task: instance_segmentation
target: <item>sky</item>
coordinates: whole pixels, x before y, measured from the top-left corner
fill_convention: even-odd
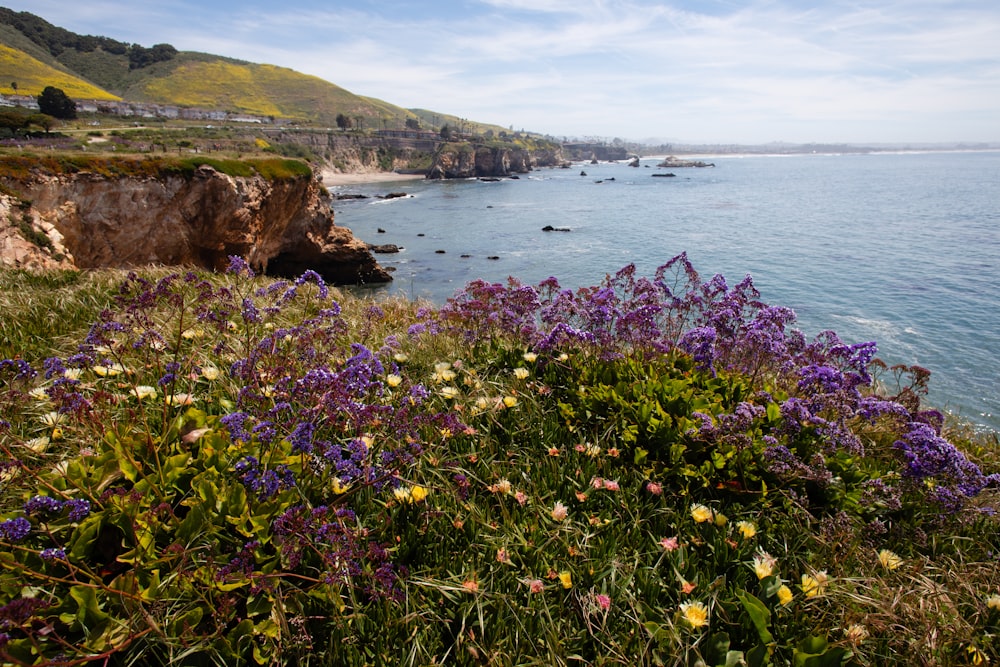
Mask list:
[[[132,0],[0,0],[0,5],[32,13],[69,30],[147,46],[167,42],[180,50],[198,51],[286,67],[322,78],[354,92],[409,108],[424,108],[482,122],[563,137],[725,144],[802,143],[907,143],[1000,142],[1000,3],[996,0],[521,0],[324,1],[222,0],[139,2]]]

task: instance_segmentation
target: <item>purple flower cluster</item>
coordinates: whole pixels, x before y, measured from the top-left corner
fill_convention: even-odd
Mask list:
[[[227,580],[230,576],[235,574],[240,575],[245,578],[249,578],[253,572],[255,563],[254,551],[260,547],[261,543],[257,540],[253,540],[244,544],[240,550],[227,564],[220,567],[215,573],[214,577],[216,581],[222,581]]]
[[[310,509],[304,506],[296,506],[288,509],[275,520],[272,530],[276,546],[281,550],[282,560],[293,570],[310,569],[326,583],[360,585],[370,596],[397,599],[400,594],[398,587],[398,571],[391,561],[391,554],[384,546],[368,538],[365,531],[357,526],[355,513],[348,508],[321,506]]]
[[[31,531],[31,523],[25,517],[18,517],[6,520],[0,523],[0,538],[9,543],[16,543],[22,541]]]
[[[236,463],[234,469],[240,481],[250,491],[256,494],[258,499],[262,501],[269,500],[283,490],[295,487],[295,476],[286,465],[280,464],[272,468],[263,468],[257,458],[252,456],[247,456]]]
[[[37,495],[26,501],[23,507],[24,511],[27,515],[53,516],[67,509],[67,516],[70,521],[79,521],[85,518],[90,514],[91,508],[89,501],[82,499],[71,499],[63,501],[49,496]]]
[[[936,488],[940,497],[947,497],[956,494],[961,497],[973,497],[988,486],[1000,485],[1000,475],[985,476],[979,467],[970,461],[954,445],[943,438],[928,424],[920,422],[910,422],[907,433],[894,443],[894,447],[902,453],[906,464],[903,474],[905,478],[917,481],[933,479],[937,482]],[[951,493],[944,493],[944,489],[948,489]]]

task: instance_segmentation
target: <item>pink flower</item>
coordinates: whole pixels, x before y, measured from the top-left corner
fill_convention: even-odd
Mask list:
[[[608,610],[611,605],[611,599],[608,595],[602,594],[598,594],[595,596],[595,600],[602,610]]]
[[[604,489],[610,491],[620,491],[620,486],[617,480],[604,480]]]
[[[524,506],[528,500],[528,496],[524,492],[519,490],[515,494],[515,499],[519,505]]]
[[[646,488],[648,492],[655,496],[660,496],[663,490],[661,485],[655,482],[650,481],[646,483]]]
[[[596,477],[592,479],[591,485],[595,489],[600,489],[604,488],[605,481],[602,477]]]
[[[540,593],[544,591],[544,584],[542,580],[538,579],[532,579],[527,582],[531,593]]]
[[[668,538],[664,538],[659,541],[659,543],[665,551],[673,551],[679,548],[679,542],[677,537],[670,537]]]
[[[552,518],[557,521],[562,521],[567,518],[568,512],[568,508],[562,503],[557,501],[554,506],[551,512]]]

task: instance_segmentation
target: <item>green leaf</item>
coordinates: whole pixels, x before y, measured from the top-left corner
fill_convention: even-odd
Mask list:
[[[758,598],[746,591],[740,590],[737,595],[751,619],[763,644],[767,645],[773,643],[774,639],[768,628],[771,614],[769,609]]]
[[[756,646],[746,653],[746,662],[749,667],[761,667],[768,664],[770,659],[770,653],[767,646],[761,644]]]
[[[180,637],[184,635],[186,630],[190,631],[196,628],[204,615],[204,611],[201,607],[196,607],[178,616],[173,618],[167,626],[169,634],[174,637]]]
[[[634,453],[634,457],[633,457],[635,465],[641,465],[646,459],[648,455],[649,451],[640,447],[636,447]]]
[[[853,652],[843,647],[830,647],[825,637],[819,636],[809,636],[799,642],[793,652],[793,667],[841,667],[849,663],[853,656]]]
[[[103,517],[99,514],[92,514],[77,526],[71,539],[71,544],[68,554],[72,560],[84,561],[89,554],[92,546],[101,530],[103,521]]]
[[[77,603],[77,610],[75,614],[75,619],[81,627],[88,631],[92,631],[105,622],[110,616],[101,609],[95,588],[88,586],[72,586],[69,591],[69,595]]]
[[[188,545],[192,544],[197,536],[201,535],[204,531],[208,522],[208,518],[203,505],[198,504],[191,507],[187,514],[176,530],[176,539],[183,544]]]

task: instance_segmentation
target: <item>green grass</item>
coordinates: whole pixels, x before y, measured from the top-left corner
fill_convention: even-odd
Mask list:
[[[283,180],[312,177],[312,168],[300,160],[273,158],[228,159],[203,156],[194,157],[148,156],[143,157],[63,153],[51,155],[22,154],[0,155],[0,178],[24,179],[33,173],[57,174],[72,174],[86,171],[96,173],[110,178],[157,177],[180,175],[190,179],[199,166],[209,166],[224,174],[235,177],[247,177],[260,176],[268,180]]]

